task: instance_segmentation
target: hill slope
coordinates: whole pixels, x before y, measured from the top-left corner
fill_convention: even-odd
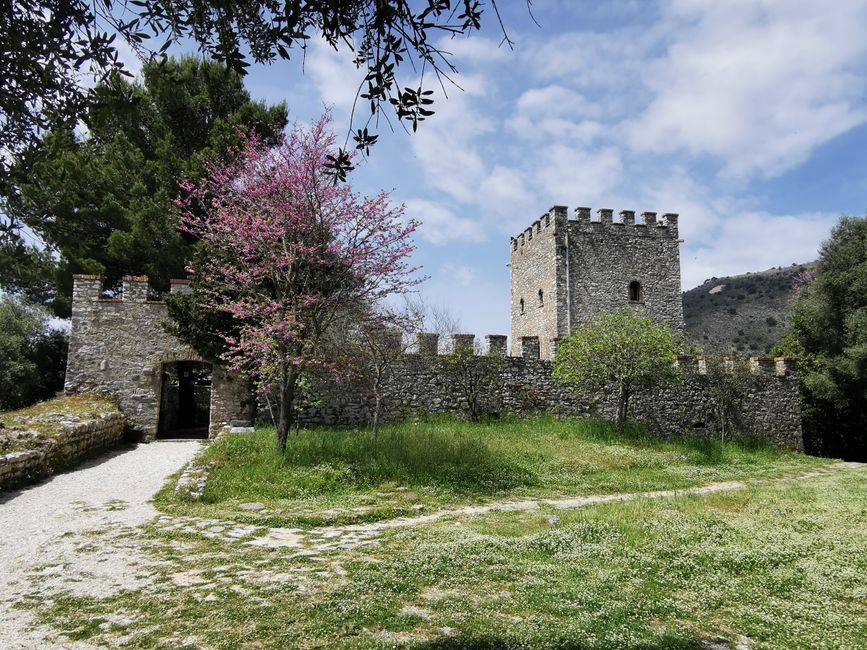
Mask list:
[[[796,277],[815,265],[811,263],[785,267],[779,267],[760,272],[706,280],[703,284],[683,293],[684,317],[687,335],[702,351],[709,353],[721,353],[736,352],[754,354],[766,354],[785,334],[789,326]]]

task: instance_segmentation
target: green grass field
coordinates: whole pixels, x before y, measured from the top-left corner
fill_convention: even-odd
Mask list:
[[[227,436],[209,449],[204,459],[212,468],[202,503],[181,503],[171,490],[164,491],[157,502],[166,512],[235,518],[273,525],[309,526],[335,522],[369,521],[449,506],[528,497],[574,496],[690,487],[714,481],[782,475],[819,465],[826,461],[755,444],[727,443],[705,438],[661,441],[638,427],[618,428],[606,421],[535,418],[482,423],[443,420],[387,425],[376,440],[367,430],[323,429],[304,430],[290,438],[285,455],[276,452],[273,429],[259,429],[255,434]],[[266,514],[245,514],[237,509],[238,504],[257,501],[266,505]]]
[[[103,599],[67,595],[28,604],[43,622],[90,644],[133,648],[214,649],[352,648],[497,649],[794,649],[867,648],[867,468],[760,447],[703,440],[659,441],[634,430],[619,431],[606,423],[537,420],[479,424],[444,421],[389,427],[377,441],[364,431],[302,430],[282,457],[273,446],[273,430],[226,437],[206,451],[206,460],[214,465],[203,504],[175,499],[171,485],[159,495],[158,505],[166,514],[124,543],[147,559],[149,579],[134,589]],[[514,499],[628,492],[692,486],[733,479],[743,482],[713,494],[639,497],[634,500],[557,509],[542,501],[531,510],[470,513],[457,506]],[[392,528],[385,519],[397,513],[419,516],[436,509],[456,509],[451,515]],[[238,505],[255,500],[266,507],[260,512],[240,511]],[[353,511],[361,503],[374,509]]]

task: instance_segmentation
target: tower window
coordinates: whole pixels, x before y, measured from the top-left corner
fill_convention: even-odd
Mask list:
[[[641,284],[637,281],[632,281],[629,285],[628,292],[628,296],[629,302],[643,302],[644,299],[643,294],[643,290]]]
[[[544,293],[542,289],[541,288],[538,292],[538,303],[540,307],[543,306],[544,302]]]
[[[525,308],[525,302],[523,298],[521,298],[520,301],[520,313],[523,314],[524,314]]]

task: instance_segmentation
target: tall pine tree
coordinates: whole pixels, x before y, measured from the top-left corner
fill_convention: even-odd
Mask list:
[[[128,274],[147,274],[157,289],[167,290],[169,278],[182,276],[195,242],[177,229],[178,215],[175,203],[179,177],[198,178],[204,159],[227,156],[239,141],[240,132],[252,130],[266,141],[274,142],[288,122],[285,104],[271,106],[252,101],[238,74],[215,62],[185,58],[146,64],[139,82],[130,82],[118,75],[96,88],[85,119],[86,129],[50,131],[38,147],[16,162],[2,189],[6,234],[0,241],[0,287],[49,305],[59,317],[68,315],[73,273],[104,274],[109,286]],[[33,234],[52,254],[48,255],[32,245]]]

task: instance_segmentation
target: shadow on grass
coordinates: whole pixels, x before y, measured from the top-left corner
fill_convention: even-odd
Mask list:
[[[529,468],[523,467],[503,453],[493,449],[479,436],[445,428],[424,428],[417,430],[398,428],[385,430],[376,438],[368,431],[322,430],[302,431],[288,441],[284,463],[300,468],[337,467],[350,474],[351,482],[358,484],[376,485],[386,482],[448,486],[450,491],[460,492],[485,493],[533,484],[535,475]]]
[[[713,466],[726,464],[730,459],[731,454],[739,454],[743,452],[763,452],[772,456],[780,454],[780,450],[767,441],[755,435],[739,433],[732,435],[723,442],[714,435],[705,435],[690,433],[675,437],[667,437],[656,434],[643,423],[631,421],[621,424],[611,421],[596,419],[586,419],[586,427],[581,433],[583,438],[599,442],[622,444],[638,448],[657,448],[666,443],[674,445],[690,455],[690,460],[696,464]]]
[[[505,636],[484,635],[484,636],[463,635],[454,637],[445,637],[413,645],[417,650],[504,650],[524,648],[528,647],[526,640],[512,638]],[[709,650],[713,648],[725,647],[695,639],[685,639],[664,635],[658,639],[629,646],[638,650]],[[552,641],[531,647],[555,650],[597,650],[608,647],[622,647],[622,643],[613,643],[609,646],[597,641],[588,644],[572,640]]]

